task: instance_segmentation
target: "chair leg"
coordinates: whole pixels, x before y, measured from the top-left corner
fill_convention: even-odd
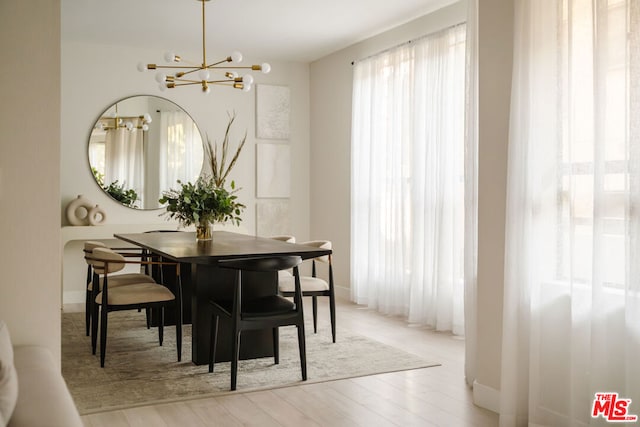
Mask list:
[[[300,356],[301,368],[302,376],[302,380],[305,381],[307,380],[307,375],[306,352],[305,335],[304,328],[304,324],[300,324],[297,326],[298,336],[298,340]]]
[[[215,357],[217,346],[217,337],[218,325],[219,317],[213,314],[211,318],[210,333],[210,339],[209,362],[209,372],[211,373],[214,371]]]
[[[240,339],[241,331],[234,332],[233,345],[233,349],[231,369],[231,389],[232,391],[236,390],[237,383],[238,361],[239,357]]]
[[[274,360],[274,364],[279,364],[279,329],[280,328],[276,327],[272,329],[273,339],[273,346]]]
[[[164,307],[162,307],[158,310],[159,314],[159,324],[158,328],[159,336],[159,345],[161,346],[163,345],[164,331]]]
[[[101,307],[100,332],[100,366],[104,368],[105,362],[106,351],[107,335],[107,323],[108,311],[105,307]]]
[[[176,304],[176,339],[178,358],[178,362],[182,361],[181,360],[182,352],[182,313],[181,304]]]
[[[91,312],[92,316],[91,325],[91,334],[92,354],[95,355],[97,348],[98,324],[98,319],[99,313],[98,311],[100,307],[95,301],[91,306]]]
[[[335,300],[335,296],[332,292],[329,297],[330,309],[330,318],[331,324],[332,338],[334,344],[336,341],[336,311]]]
[[[92,278],[92,269],[90,265],[88,265],[87,272],[85,291],[86,291],[85,308],[85,322],[86,336],[90,336],[90,325],[92,313],[91,308],[92,304],[91,303],[91,299],[92,291],[89,290],[89,284],[91,284]]]
[[[146,314],[146,321],[147,329],[149,329],[151,328],[152,312],[150,308],[146,308],[145,312]]]
[[[86,336],[90,336],[90,328],[92,312],[91,307],[91,291],[87,288],[86,292],[85,309],[85,322]]]
[[[315,296],[312,296],[312,303],[313,319],[314,333],[317,333],[317,296],[313,295]]]

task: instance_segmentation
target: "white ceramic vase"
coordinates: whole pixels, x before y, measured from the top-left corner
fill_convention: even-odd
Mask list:
[[[66,208],[66,214],[67,220],[70,225],[77,226],[81,226],[90,225],[89,213],[94,206],[94,204],[89,200],[82,195],[79,195],[69,203]]]

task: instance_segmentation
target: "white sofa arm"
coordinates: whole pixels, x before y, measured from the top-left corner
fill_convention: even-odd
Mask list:
[[[57,368],[51,353],[47,348],[36,346],[15,346],[14,351],[14,363],[17,371],[18,383],[18,399],[12,416],[7,427],[82,427],[83,423],[69,391],[61,374]]]

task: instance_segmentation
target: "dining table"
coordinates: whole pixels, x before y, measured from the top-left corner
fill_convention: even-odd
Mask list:
[[[196,240],[195,232],[180,231],[176,232],[136,233],[114,234],[114,237],[142,248],[148,252],[180,264],[184,311],[186,315],[185,323],[191,323],[192,331],[192,362],[198,365],[208,364],[210,340],[211,311],[209,300],[232,300],[235,283],[235,275],[233,271],[218,267],[218,261],[226,259],[259,257],[300,256],[303,260],[331,254],[331,249],[324,249],[262,237],[227,231],[214,231],[211,240]],[[249,359],[273,356],[272,331],[251,330],[242,333],[240,351],[240,359]],[[243,298],[248,298],[272,295],[278,292],[278,273],[242,272],[242,288]],[[220,319],[216,352],[216,362],[231,360],[231,324],[224,319]]]

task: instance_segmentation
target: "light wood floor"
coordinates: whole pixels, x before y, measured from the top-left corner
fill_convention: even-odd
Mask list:
[[[338,305],[338,339],[340,339],[340,328],[345,328],[439,363],[443,366],[313,384],[299,385],[280,389],[245,393],[94,414],[82,417],[86,427],[171,426],[191,427],[204,426],[289,426],[293,427],[308,426],[468,426],[490,427],[498,425],[497,415],[473,405],[471,391],[464,382],[464,341],[445,333],[436,333],[425,328],[409,326],[399,319],[382,315],[351,303],[342,301]],[[328,310],[325,304],[319,307],[320,321],[328,322]]]

